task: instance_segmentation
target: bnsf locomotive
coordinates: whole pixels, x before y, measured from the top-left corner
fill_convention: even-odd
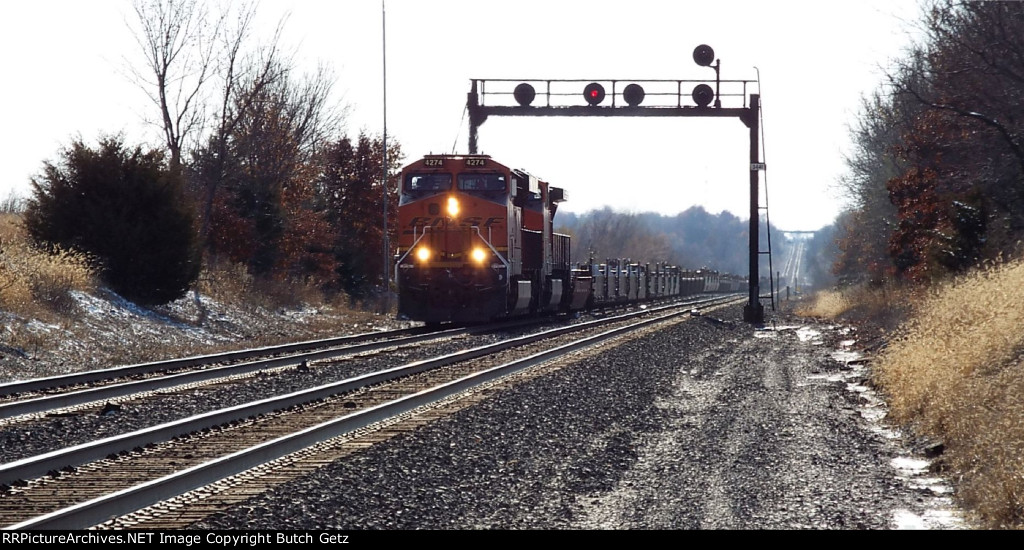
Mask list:
[[[484,155],[429,155],[402,169],[398,227],[399,235],[395,279],[399,287],[399,316],[434,324],[447,321],[472,322],[519,315],[582,310],[610,302],[637,301],[718,289],[720,277],[715,272],[684,272],[677,267],[641,265],[622,260],[573,268],[570,263],[570,237],[553,232],[553,219],[559,203],[566,200],[566,192],[523,171],[509,168]]]

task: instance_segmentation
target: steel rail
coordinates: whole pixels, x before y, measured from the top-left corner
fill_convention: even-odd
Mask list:
[[[289,355],[243,363],[238,363],[114,384],[0,404],[0,419],[35,413],[116,398],[188,384],[264,370],[298,365],[304,362],[401,345],[406,345],[432,339],[463,334],[472,329],[457,328],[382,341],[357,344],[343,347]]]
[[[82,529],[209,484],[322,442],[386,419],[438,401],[491,381],[635,330],[685,314],[690,311],[679,311],[616,328],[488,369],[412,394],[256,445],[158,479],[24,521],[4,528],[16,530],[33,529]],[[730,301],[718,298],[707,301]],[[633,317],[637,314],[628,314],[620,317]],[[548,332],[561,332],[563,328]]]
[[[200,414],[26,458],[0,465],[0,484],[11,485],[18,481],[36,478],[54,471],[75,466],[157,442],[166,441],[178,436],[218,426],[249,417],[268,413],[402,377],[500,352],[518,346],[557,336],[674,308],[695,306],[723,299],[719,297],[660,307],[553,329],[420,361],[319,386]]]
[[[434,330],[418,327],[378,333],[369,333],[236,351],[103,369],[4,384],[0,384],[0,395],[11,395],[17,393],[94,382],[206,365],[263,355],[292,353],[297,350],[321,347],[348,345],[344,348],[297,354],[245,363],[236,363],[217,367],[113,384],[80,390],[0,403],[0,420],[106,400],[188,384],[263,370],[297,365],[303,362],[400,345],[405,345],[435,338],[452,336],[478,330],[490,330],[536,324],[542,320],[510,320],[499,324]],[[365,341],[410,334],[414,335],[384,341],[360,344]]]
[[[413,327],[391,331],[368,333],[286,344],[174,359],[92,370],[76,373],[18,381],[0,383],[0,396],[35,391],[98,381],[211,364],[217,362],[242,360],[265,355],[288,353],[319,347],[326,347],[353,344],[370,340],[422,333],[428,330],[423,327]]]

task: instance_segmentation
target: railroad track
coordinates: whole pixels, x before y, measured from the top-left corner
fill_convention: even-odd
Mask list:
[[[316,340],[95,370],[0,384],[0,426],[47,415],[67,414],[86,408],[93,408],[122,400],[184,387],[194,388],[203,384],[215,384],[271,370],[308,365],[313,362],[407,346],[429,341],[537,325],[557,318],[512,320],[484,325],[435,328],[419,327]]]
[[[423,334],[430,331],[420,327],[382,332],[377,332],[227,352],[93,370],[34,379],[0,383],[0,407],[16,402],[70,392],[120,381],[130,381],[149,376],[162,376],[190,369],[200,369],[220,365],[225,365],[251,358],[281,356],[312,350],[349,346],[373,340],[383,340]]]
[[[0,482],[9,486],[0,496],[0,524],[18,529],[87,527],[136,510],[295,453],[309,454],[333,438],[351,438],[375,424],[392,423],[418,409],[447,399],[510,374],[646,326],[688,314],[693,307],[710,307],[724,299],[715,298],[563,327],[357,377],[324,386],[209,413],[0,466]],[[191,515],[178,513],[179,522]]]
[[[0,384],[0,424],[22,417],[71,411],[80,406],[90,406],[183,386],[195,387],[204,383],[217,383],[230,379],[272,370],[307,365],[311,362],[417,344],[423,342],[521,326],[521,322],[473,327],[456,327],[439,330],[420,327],[334,338],[127,366]],[[244,361],[256,357],[260,359]]]

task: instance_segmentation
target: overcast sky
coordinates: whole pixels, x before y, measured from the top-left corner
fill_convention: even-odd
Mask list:
[[[722,79],[755,79],[760,71],[771,220],[782,229],[815,229],[831,222],[842,207],[833,186],[844,170],[843,155],[849,148],[847,127],[858,110],[859,99],[884,81],[884,69],[910,42],[919,9],[916,0],[785,1],[781,0],[621,1],[518,0],[514,2],[443,0],[387,0],[387,133],[401,143],[408,162],[424,154],[467,150],[466,96],[472,78],[624,80],[713,78],[714,70],[694,65],[691,52],[698,44],[710,44],[721,61]],[[159,145],[159,132],[141,121],[155,112],[145,95],[124,75],[126,64],[139,60],[138,48],[125,21],[134,18],[130,0],[38,0],[5,4],[0,26],[0,54],[6,75],[0,97],[5,110],[0,138],[0,199],[13,190],[27,196],[29,178],[77,134],[92,143],[102,133],[124,132],[131,140]],[[738,119],[666,118],[491,118],[480,128],[480,150],[502,163],[528,171],[569,191],[565,209],[579,212],[608,205],[620,210],[674,214],[694,205],[747,217],[749,133]],[[311,68],[322,62],[334,68],[338,101],[350,107],[346,131],[379,133],[383,124],[381,0],[262,0],[259,15],[264,37],[286,12],[285,42],[296,51],[299,65]]]

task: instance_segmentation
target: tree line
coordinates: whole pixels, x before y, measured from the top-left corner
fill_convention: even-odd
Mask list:
[[[609,207],[584,213],[560,212],[555,219],[556,230],[573,235],[572,260],[577,263],[586,263],[591,259],[599,263],[611,258],[627,258],[644,263],[664,262],[692,269],[707,267],[726,273],[745,275],[749,272],[749,222],[725,211],[713,215],[700,206],[694,206],[674,216],[667,216],[650,212],[640,213],[618,212]],[[772,242],[777,259],[781,258],[786,244],[779,229],[773,227]],[[767,234],[762,221],[760,236],[762,250],[768,251]],[[762,274],[769,274],[768,256],[762,256],[759,269]]]
[[[122,135],[102,135],[94,146],[77,138],[34,178],[25,213],[27,231],[43,247],[73,248],[86,254],[113,290],[142,304],[159,304],[181,297],[194,283],[203,263],[241,263],[255,277],[312,284],[324,291],[362,300],[382,290],[386,250],[382,211],[384,196],[384,142],[362,131],[355,139],[343,134],[344,110],[333,100],[333,75],[324,65],[310,73],[302,73],[281,44],[282,21],[271,38],[259,42],[254,35],[256,2],[218,4],[220,12],[201,0],[136,0],[133,27],[142,59],[131,66],[132,78],[153,102],[152,123],[160,129],[163,145],[155,148],[126,142]],[[387,145],[387,189],[395,189],[401,146],[391,140]],[[397,194],[388,192],[389,227],[394,227]]]
[[[1024,228],[1024,6],[1018,2],[971,2],[956,0],[933,0],[926,5],[921,23],[924,38],[903,55],[880,88],[863,99],[859,115],[851,129],[854,147],[847,159],[848,173],[839,184],[852,205],[835,223],[839,253],[833,270],[843,281],[880,283],[889,280],[928,282],[985,262],[1018,255]]]

